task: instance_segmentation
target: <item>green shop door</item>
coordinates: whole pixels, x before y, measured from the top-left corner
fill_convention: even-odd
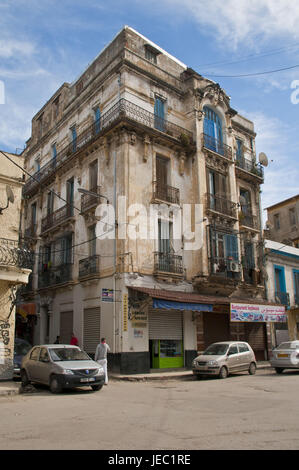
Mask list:
[[[151,358],[152,368],[160,369],[173,368],[179,368],[184,367],[183,344],[182,340],[171,340],[167,339],[165,340],[161,339],[159,340],[153,340],[150,342],[151,346]]]

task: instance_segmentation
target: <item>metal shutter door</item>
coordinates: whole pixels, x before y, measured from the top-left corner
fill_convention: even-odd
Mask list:
[[[67,311],[65,312],[61,312],[60,315],[60,343],[63,344],[70,344],[72,332],[73,332],[73,311]]]
[[[94,308],[84,309],[84,320],[83,343],[83,349],[88,353],[94,354],[97,346],[100,341],[100,307]]]
[[[149,309],[149,339],[162,339],[183,340],[183,316],[182,312],[177,310],[155,309]]]

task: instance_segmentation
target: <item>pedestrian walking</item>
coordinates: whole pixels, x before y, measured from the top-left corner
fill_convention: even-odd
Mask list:
[[[79,344],[79,342],[77,338],[74,334],[73,332],[72,334],[71,340],[70,344],[73,345],[78,346]]]
[[[96,349],[95,356],[95,361],[96,361],[103,367],[105,375],[105,385],[109,384],[108,383],[107,363],[107,352],[110,352],[110,348],[108,344],[106,343],[106,339],[102,338]]]
[[[60,336],[57,336],[55,341],[54,344],[60,344]]]

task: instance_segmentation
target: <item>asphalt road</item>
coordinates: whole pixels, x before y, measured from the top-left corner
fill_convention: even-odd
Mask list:
[[[254,377],[244,373],[222,380],[209,378],[198,380],[194,379],[141,382],[110,381],[108,386],[97,392],[81,389],[53,396],[45,387],[38,387],[36,393],[13,396],[0,397],[0,449],[35,449],[84,449],[131,450],[146,449],[153,450],[178,449],[223,450],[254,449],[258,450],[299,449],[299,408],[298,404],[299,372],[290,371],[278,376],[271,370],[259,370]]]

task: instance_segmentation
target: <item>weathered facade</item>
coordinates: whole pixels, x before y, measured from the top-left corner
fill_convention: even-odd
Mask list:
[[[14,343],[15,331],[15,304],[17,287],[28,282],[28,277],[31,272],[31,255],[28,251],[25,246],[19,243],[21,198],[23,182],[23,174],[22,170],[23,162],[23,158],[17,155],[0,152],[1,163],[0,168],[0,380],[12,379],[13,373]],[[14,164],[15,162],[19,167]]]
[[[271,240],[299,248],[299,195],[297,195],[277,203],[267,208],[267,222],[266,226],[265,237]]]
[[[256,163],[254,125],[230,107],[230,99],[221,87],[192,70],[129,27],[125,27],[74,83],[62,86],[32,120],[32,135],[24,152],[26,170],[32,174],[24,186],[24,233],[38,255],[30,288],[24,296],[23,301],[36,304],[39,317],[34,339],[36,343],[54,340],[58,334],[67,343],[73,330],[78,337],[81,345],[92,355],[100,336],[105,336],[112,349],[109,366],[128,373],[147,371],[152,368],[189,366],[196,352],[212,340],[233,338],[257,340],[254,348],[262,358],[266,357],[269,336],[265,324],[231,324],[229,313],[231,300],[265,304],[260,209],[260,186],[263,182],[263,168]],[[190,221],[177,232],[177,220]]]

